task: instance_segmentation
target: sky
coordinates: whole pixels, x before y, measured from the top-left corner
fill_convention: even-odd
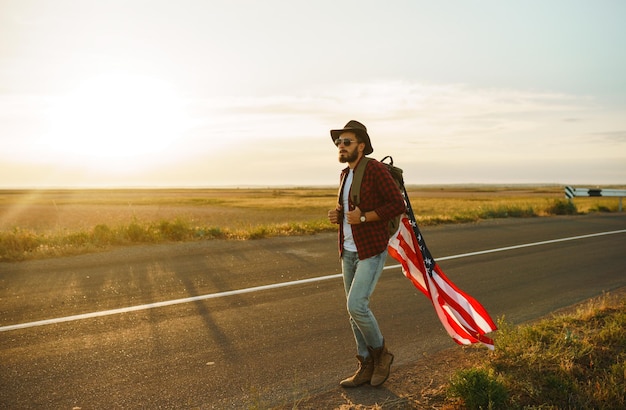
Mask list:
[[[246,0],[0,0],[0,188],[63,187],[163,187],[334,186],[342,168],[328,132],[356,119],[367,126],[377,160],[391,154],[409,184],[567,184],[581,187],[626,184],[626,2],[619,0],[436,1]]]

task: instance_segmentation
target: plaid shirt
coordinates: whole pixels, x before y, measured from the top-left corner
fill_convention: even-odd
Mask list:
[[[363,260],[379,254],[386,249],[389,242],[388,221],[406,211],[405,203],[402,195],[391,175],[384,165],[371,158],[366,165],[361,185],[359,209],[364,213],[374,210],[381,220],[352,225],[353,238],[357,247],[359,259]],[[343,224],[339,223],[339,254],[343,253]],[[341,172],[341,178],[342,184],[349,171],[349,166]],[[350,197],[349,202],[349,210],[354,210],[355,206]],[[340,197],[344,188],[343,185],[340,189]]]

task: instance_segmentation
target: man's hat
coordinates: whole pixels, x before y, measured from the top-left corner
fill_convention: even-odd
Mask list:
[[[359,122],[354,120],[350,120],[343,129],[330,130],[331,138],[333,142],[344,132],[353,132],[359,135],[361,140],[366,144],[364,152],[365,155],[369,155],[373,152],[373,148],[367,130],[365,126]]]

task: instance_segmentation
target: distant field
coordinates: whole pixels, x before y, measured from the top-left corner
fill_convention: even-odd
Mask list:
[[[0,190],[0,260],[20,260],[35,255],[64,254],[66,248],[81,249],[138,242],[224,238],[248,239],[276,235],[310,233],[337,229],[326,220],[327,211],[335,206],[337,192],[335,188],[259,189],[243,189],[147,189],[39,190]],[[489,218],[542,216],[562,213],[615,212],[618,206],[618,198],[575,198],[573,205],[565,200],[563,187],[449,187],[411,187],[408,191],[418,222],[423,225],[466,222]]]
[[[139,189],[117,190],[40,190],[36,191],[0,190],[0,230],[10,230],[17,227],[38,232],[48,232],[58,230],[90,229],[99,224],[113,225],[124,224],[132,221],[151,222],[181,218],[195,224],[233,229],[239,229],[257,225],[308,221],[316,219],[325,219],[327,210],[333,208],[337,194],[335,189],[301,189]],[[563,187],[521,188],[459,188],[455,187],[427,188],[413,188],[407,190],[417,217],[422,220],[445,219],[500,207],[534,207],[541,216],[541,209],[546,208],[554,200],[564,198]],[[617,198],[575,198],[575,203],[579,212],[586,212],[592,209],[617,209]]]
[[[0,191],[0,231],[17,227],[41,232],[57,230],[89,229],[99,224],[105,224],[111,226],[128,223],[132,221],[147,222],[182,219],[194,224],[234,229],[245,228],[254,225],[306,221],[318,218],[325,218],[326,210],[333,206],[336,191],[328,189],[297,189],[285,190],[263,189],[136,189],[130,190],[52,190],[30,191]]]

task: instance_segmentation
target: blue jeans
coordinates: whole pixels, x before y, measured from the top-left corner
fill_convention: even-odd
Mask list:
[[[376,348],[383,346],[383,338],[376,319],[370,309],[369,304],[370,298],[382,273],[387,254],[387,250],[376,256],[360,261],[357,253],[344,250],[342,257],[342,268],[344,285],[347,301],[347,309],[350,316],[350,322],[357,346],[357,354],[363,357],[370,356],[367,347]]]

